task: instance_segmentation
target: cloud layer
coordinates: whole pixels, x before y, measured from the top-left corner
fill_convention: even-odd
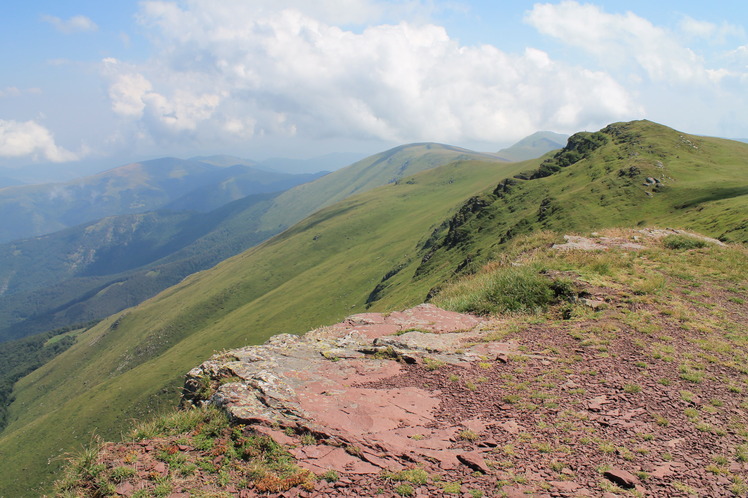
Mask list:
[[[75,160],[79,158],[76,154],[56,145],[53,135],[49,130],[34,121],[17,122],[17,121],[0,119],[0,157],[12,158],[28,156],[52,162],[65,162]]]
[[[397,142],[431,140],[458,143],[468,141],[500,142],[520,138],[539,129],[572,130],[616,120],[640,117],[643,111],[628,92],[609,75],[552,60],[545,52],[530,48],[519,54],[508,54],[493,46],[461,46],[440,26],[417,22],[373,25],[357,31],[340,27],[337,23],[358,23],[384,16],[382,5],[360,0],[352,3],[329,0],[322,2],[286,2],[286,8],[276,8],[272,2],[252,2],[191,0],[187,2],[144,2],[140,16],[141,23],[150,29],[160,52],[147,64],[136,66],[112,59],[104,61],[104,73],[110,82],[109,94],[114,112],[138,125],[141,132],[163,141],[225,136],[245,140],[256,136],[277,135],[318,139],[327,137],[374,138]]]
[[[685,46],[670,32],[631,12],[623,14],[608,14],[597,6],[589,4],[581,5],[574,1],[565,1],[558,4],[536,4],[526,17],[526,21],[544,34],[552,36],[565,44],[573,46],[595,56],[603,67],[617,69],[641,70],[652,81],[677,84],[688,83],[703,83],[720,77],[719,72],[706,69],[703,58]],[[687,33],[700,36],[711,36],[718,28],[712,24],[689,19],[682,20],[681,27]]]
[[[64,34],[70,34],[91,31],[98,31],[98,26],[89,18],[82,15],[77,15],[65,20],[54,16],[44,15],[41,20],[54,26],[56,30]]]

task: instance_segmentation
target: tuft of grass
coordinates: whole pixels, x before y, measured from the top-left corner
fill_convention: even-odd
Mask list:
[[[130,433],[128,439],[135,441],[175,435],[185,433],[194,429],[201,424],[212,424],[213,429],[218,431],[222,428],[228,426],[228,420],[224,413],[211,405],[203,409],[193,409],[179,410],[143,423],[138,424]]]
[[[435,300],[435,304],[456,311],[486,315],[499,313],[516,312],[532,313],[542,310],[555,301],[570,292],[569,285],[562,285],[541,274],[542,268],[530,265],[518,267],[511,266],[495,268],[468,279],[461,280],[444,290]]]
[[[431,476],[421,467],[413,467],[415,468],[406,469],[393,473],[385,473],[384,477],[390,480],[400,482],[406,482],[419,485],[427,484]]]
[[[735,449],[735,457],[738,462],[748,462],[748,444],[739,444]]]
[[[671,485],[677,490],[688,495],[698,495],[696,489],[686,484],[679,481],[673,481]]]
[[[469,441],[473,441],[477,440],[479,436],[474,431],[467,429],[460,432],[459,435],[460,438]]]
[[[706,247],[708,242],[694,237],[683,235],[675,235],[669,235],[663,238],[662,242],[665,248],[673,250],[688,250]]]
[[[460,494],[462,484],[459,480],[454,482],[444,483],[442,485],[442,491],[446,494]]]
[[[436,370],[442,367],[446,364],[445,362],[437,359],[428,357],[423,357],[423,364],[426,369],[431,371]]]
[[[398,495],[403,496],[413,496],[414,494],[414,489],[412,485],[408,484],[400,484],[395,487],[395,491]]]
[[[656,413],[651,413],[651,415],[657,424],[664,427],[669,426],[669,420],[665,417],[660,414]]]
[[[339,475],[337,471],[331,469],[320,475],[320,478],[328,482],[337,482],[339,479]]]
[[[99,482],[99,478],[105,469],[104,465],[97,462],[99,452],[102,446],[102,442],[100,438],[94,437],[88,446],[85,447],[73,454],[69,454],[66,460],[68,464],[62,478],[55,483],[55,491],[59,494],[63,494],[73,492],[78,489],[99,489],[102,487]]]

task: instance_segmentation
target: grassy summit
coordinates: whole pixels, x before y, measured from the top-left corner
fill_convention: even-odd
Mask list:
[[[177,412],[139,426],[122,444],[110,444],[84,452],[58,483],[59,489],[88,496],[139,488],[144,496],[184,492],[194,494],[289,492],[291,496],[310,489],[329,496],[372,496],[379,493],[441,495],[467,487],[473,497],[514,493],[534,495],[552,492],[599,496],[608,491],[626,496],[743,496],[748,490],[748,420],[744,409],[748,408],[748,340],[742,324],[748,316],[744,298],[748,289],[748,250],[742,245],[725,246],[694,235],[662,230],[609,229],[587,237],[572,237],[567,243],[556,233],[545,231],[513,239],[500,259],[491,261],[478,272],[449,284],[433,300],[444,307],[486,314],[473,343],[513,342],[516,352],[500,359],[493,355],[453,364],[423,356],[422,361],[401,363],[398,376],[378,381],[376,389],[416,389],[437,401],[426,425],[410,426],[412,444],[440,445],[440,430],[456,425],[461,428],[449,442],[449,450],[481,456],[449,470],[427,460],[403,469],[359,475],[332,468],[314,474],[295,465],[288,450],[323,453],[339,444],[312,420],[316,433],[299,424],[273,428],[229,423],[211,408]],[[366,362],[381,362],[383,357],[373,353]],[[632,482],[614,479],[626,472]],[[235,358],[230,350],[220,356]]]

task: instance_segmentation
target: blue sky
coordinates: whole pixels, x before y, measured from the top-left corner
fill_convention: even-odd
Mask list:
[[[339,151],[374,152],[396,144],[417,141],[436,141],[493,151],[540,129],[568,133],[599,128],[610,122],[646,118],[691,133],[740,138],[748,137],[748,7],[742,2],[609,1],[515,2],[440,0],[229,0],[141,1],[30,0],[5,3],[0,10],[0,41],[3,47],[0,68],[0,167],[22,168],[37,163],[54,163],[65,169],[87,161],[109,166],[150,157],[226,153],[259,159],[271,156],[304,157]]]

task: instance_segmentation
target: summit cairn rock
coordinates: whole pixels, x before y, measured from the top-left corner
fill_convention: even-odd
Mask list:
[[[430,304],[423,304],[407,310],[388,314],[367,313],[350,316],[338,324],[313,330],[302,336],[283,334],[272,337],[263,345],[246,347],[218,354],[189,372],[185,385],[184,403],[197,405],[211,403],[224,409],[236,423],[256,425],[264,431],[275,430],[278,434],[313,435],[318,444],[299,444],[290,450],[301,466],[318,473],[330,470],[351,474],[376,474],[384,470],[399,470],[414,462],[448,468],[464,465],[488,470],[478,454],[463,456],[464,451],[449,448],[462,427],[434,423],[434,414],[441,400],[433,393],[416,387],[393,389],[377,388],[377,382],[394,377],[402,372],[405,363],[433,361],[457,365],[520,354],[512,344],[480,341],[486,333],[480,329],[482,319],[475,316],[446,311]]]

